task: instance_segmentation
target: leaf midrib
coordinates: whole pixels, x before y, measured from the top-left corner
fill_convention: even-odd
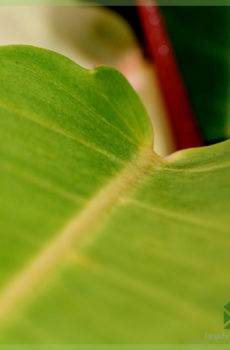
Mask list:
[[[90,199],[81,212],[73,216],[48,244],[20,271],[14,275],[2,289],[0,292],[0,324],[2,324],[15,309],[23,304],[28,298],[30,294],[40,283],[43,280],[61,263],[68,251],[77,243],[87,235],[89,235],[97,225],[105,219],[123,196],[129,191],[131,191],[144,180],[150,170],[156,167],[159,169],[161,161],[157,155],[150,149],[141,149],[140,153],[123,168],[119,174],[115,177],[98,193],[94,197]]]

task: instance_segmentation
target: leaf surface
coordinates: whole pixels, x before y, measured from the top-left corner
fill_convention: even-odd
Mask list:
[[[178,152],[166,160],[159,157],[152,150],[152,131],[148,117],[138,97],[122,75],[112,68],[102,67],[89,71],[78,66],[66,58],[55,53],[33,47],[12,46],[0,48],[0,131],[1,135],[0,160],[0,217],[1,221],[0,250],[0,343],[61,343],[131,343],[204,342],[204,332],[222,332],[223,326],[222,314],[224,305],[229,301],[229,211],[230,145],[228,141],[209,147]]]

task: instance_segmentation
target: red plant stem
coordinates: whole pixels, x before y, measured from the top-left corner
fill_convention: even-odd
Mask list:
[[[137,6],[141,22],[148,46],[150,54],[158,75],[161,88],[168,112],[176,143],[177,149],[184,149],[186,148],[202,146],[203,142],[188,96],[177,62],[166,28],[164,21],[163,21],[159,7],[154,3],[154,5],[146,5],[142,6],[144,0],[137,0]]]

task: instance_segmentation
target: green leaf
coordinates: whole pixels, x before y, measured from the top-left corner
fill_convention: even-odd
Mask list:
[[[224,307],[229,301],[229,263],[230,141],[209,147],[178,152],[166,160],[160,158],[152,151],[152,132],[148,117],[138,97],[123,76],[113,68],[101,67],[89,71],[78,66],[66,58],[55,53],[32,47],[13,46],[0,48],[0,131],[1,135],[0,160],[0,218],[1,222],[0,251],[0,343],[62,343],[128,343],[209,342],[203,334],[222,332]]]
[[[230,85],[230,62],[229,58],[230,48],[230,6],[176,6],[172,7],[162,6],[162,10],[178,61],[193,107],[201,129],[205,142],[210,144],[230,137],[230,115],[229,111]]]

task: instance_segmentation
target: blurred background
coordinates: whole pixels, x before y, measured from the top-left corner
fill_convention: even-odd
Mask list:
[[[229,137],[230,91],[230,64],[229,52],[230,46],[230,11],[228,7],[163,7],[157,12],[151,11],[155,6],[140,11],[137,6],[78,6],[77,1],[73,1],[73,6],[0,6],[0,45],[19,44],[33,45],[56,51],[70,58],[82,66],[90,68],[103,64],[113,66],[122,72],[133,86],[145,105],[154,127],[154,147],[156,152],[163,156],[167,155],[184,146],[186,140],[194,131],[194,125],[199,134],[199,142],[187,146],[193,146],[216,143]],[[182,112],[184,94],[177,93],[181,78],[185,89],[185,106]],[[182,146],[178,146],[178,137],[182,139]],[[189,121],[190,114],[194,116],[195,120]],[[171,101],[167,101],[167,93],[171,97]],[[154,49],[160,47],[161,52]],[[170,110],[168,102],[174,111]],[[171,115],[176,113],[176,119]],[[182,114],[178,120],[177,115]]]

